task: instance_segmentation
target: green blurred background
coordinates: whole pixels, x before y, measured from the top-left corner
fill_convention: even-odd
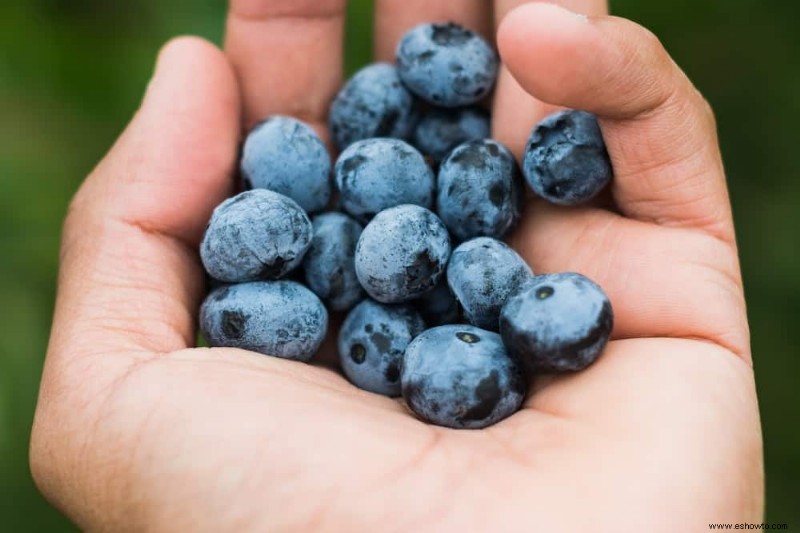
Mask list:
[[[135,109],[149,77],[156,52],[163,42],[175,34],[197,33],[217,42],[221,39],[225,0],[6,0],[0,4],[0,276],[0,414],[0,529],[7,531],[70,531],[70,524],[42,500],[31,481],[27,464],[27,445],[53,305],[60,225],[70,196],[112,142]],[[800,177],[797,125],[800,121],[800,40],[797,36],[800,2],[785,0],[611,0],[614,13],[640,22],[654,30],[716,108],[735,212],[747,292],[766,448],[768,520],[800,527],[800,427],[798,420],[800,361],[795,337],[800,320]],[[349,70],[369,60],[371,1],[355,0],[350,5],[351,24],[347,44]]]

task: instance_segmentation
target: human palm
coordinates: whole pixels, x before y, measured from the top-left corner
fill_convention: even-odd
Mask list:
[[[65,227],[57,308],[32,441],[32,470],[45,495],[84,528],[107,530],[402,531],[564,531],[705,530],[709,522],[759,521],[763,508],[761,442],[745,311],[731,216],[711,115],[702,99],[653,38],[630,22],[599,16],[588,22],[556,7],[536,3],[516,10],[505,19],[497,40],[506,66],[494,99],[493,134],[519,154],[533,123],[553,109],[542,102],[598,112],[615,169],[612,197],[585,208],[556,208],[531,200],[512,242],[537,272],[576,270],[597,280],[609,293],[617,314],[613,340],[597,363],[578,375],[536,377],[532,393],[519,413],[483,431],[459,431],[426,425],[412,417],[398,401],[361,391],[324,365],[304,365],[235,349],[194,349],[196,314],[204,284],[196,248],[212,208],[230,193],[242,128],[271,113],[293,114],[317,125],[322,134],[327,103],[340,82],[341,1],[287,2],[233,1],[225,55],[198,39],[179,39],[165,49],[139,114],[73,200]],[[378,1],[377,57],[386,58],[398,36],[416,21],[453,18],[487,32],[486,2],[469,0],[441,3]],[[574,0],[569,7],[601,16],[604,2]],[[497,1],[498,20],[515,3]]]

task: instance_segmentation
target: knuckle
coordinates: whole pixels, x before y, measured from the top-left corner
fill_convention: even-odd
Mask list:
[[[75,459],[73,451],[75,447],[74,432],[69,429],[71,422],[58,407],[57,402],[47,397],[47,393],[43,393],[37,407],[31,434],[29,450],[29,465],[32,477],[39,491],[52,503],[62,509],[68,506],[63,496],[70,493],[72,484],[77,482],[74,466]],[[52,389],[53,382],[43,382],[43,390]]]
[[[37,411],[36,416],[32,430],[29,451],[29,465],[32,477],[40,492],[49,498],[52,492],[51,488],[55,486],[55,476],[58,471],[55,465],[52,455],[48,450],[48,441],[42,418],[41,407]]]
[[[87,501],[111,503],[110,495],[96,493],[97,487],[109,487],[109,479],[120,474],[118,457],[122,444],[109,438],[109,420],[106,414],[107,404],[116,387],[114,382],[98,373],[96,358],[68,357],[63,353],[50,353],[42,380],[39,400],[36,408],[29,446],[29,468],[34,482],[41,494],[52,504],[80,524],[90,516],[91,509],[87,509]]]
[[[700,111],[704,118],[715,128],[717,123],[716,115],[712,105],[710,102],[699,90],[695,89],[697,96],[699,104]]]
[[[74,232],[77,227],[81,227],[85,223],[85,219],[90,210],[92,203],[91,198],[92,194],[91,187],[92,176],[86,179],[73,196],[67,206],[63,224],[64,235]]]

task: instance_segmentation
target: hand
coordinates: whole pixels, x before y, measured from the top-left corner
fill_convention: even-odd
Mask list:
[[[604,285],[617,310],[614,339],[596,365],[577,375],[539,378],[522,412],[485,431],[454,431],[426,425],[411,417],[398,402],[357,390],[333,371],[236,350],[193,348],[203,277],[196,250],[212,208],[231,192],[243,106],[246,125],[275,112],[295,115],[322,128],[328,103],[340,83],[343,0],[283,2],[233,0],[224,55],[200,39],[180,38],[165,48],[141,108],[125,133],[75,196],[65,224],[57,306],[32,439],[32,472],[45,495],[83,528],[93,530],[242,531],[701,531],[711,522],[760,522],[763,510],[762,451],[746,317],[732,222],[713,118],[705,102],[651,34],[629,21],[606,17],[603,0],[573,0],[562,4],[595,15],[587,21],[551,4],[528,4],[509,13],[496,38],[506,67],[495,96],[494,135],[519,153],[532,125],[556,105],[598,112],[614,164],[613,211],[598,205],[567,210],[533,202],[513,241],[538,272],[575,269]],[[484,0],[385,0],[377,2],[377,56],[387,59],[400,33],[423,20],[453,19],[492,34]],[[520,1],[497,1],[497,20]]]

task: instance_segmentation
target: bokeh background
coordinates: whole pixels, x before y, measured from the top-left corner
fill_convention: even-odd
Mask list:
[[[156,51],[171,35],[193,33],[221,42],[225,0],[5,0],[0,3],[0,324],[3,330],[0,336],[0,527],[5,531],[68,531],[73,528],[39,496],[28,474],[27,445],[53,305],[60,226],[69,197],[116,137],[134,110],[151,72]],[[800,195],[800,40],[797,35],[800,2],[785,0],[611,0],[613,13],[636,20],[653,29],[715,107],[732,195],[747,293],[766,449],[768,520],[800,528],[800,344],[797,340],[800,319]],[[349,72],[370,59],[371,1],[352,0],[347,45]]]

